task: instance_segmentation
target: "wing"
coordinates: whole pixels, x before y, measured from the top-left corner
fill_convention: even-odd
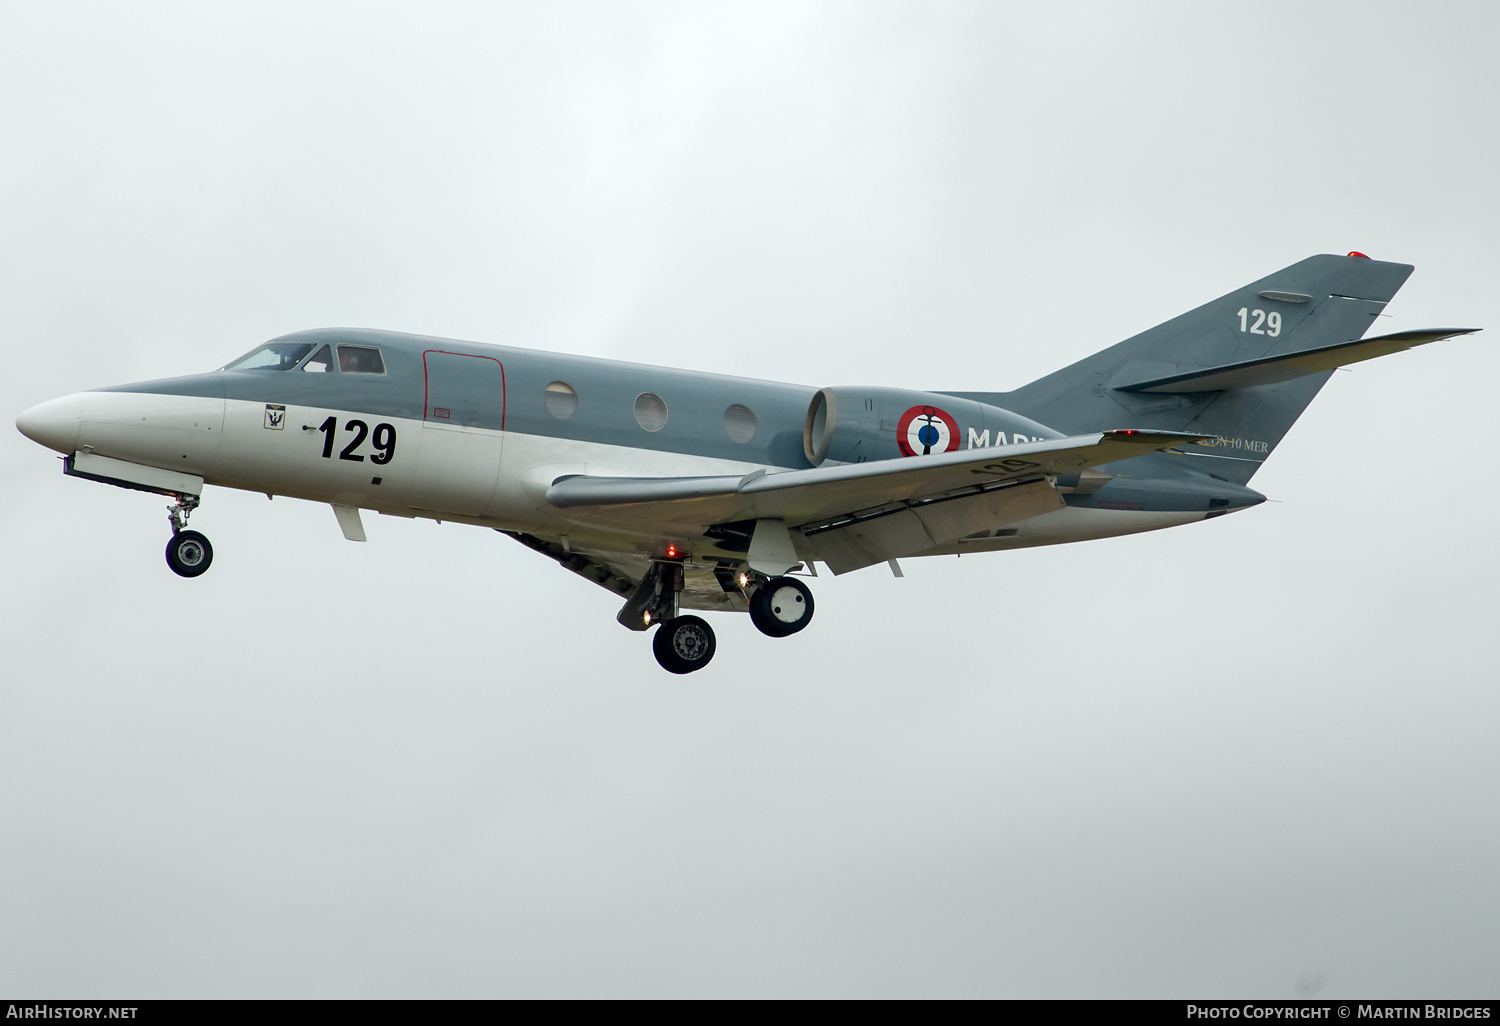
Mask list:
[[[586,512],[590,520],[653,526],[669,531],[701,534],[713,526],[765,520],[780,521],[803,536],[797,549],[811,551],[838,574],[944,544],[974,531],[1026,519],[1064,505],[1050,478],[1201,439],[1195,434],[1127,429],[1020,445],[967,450],[917,458],[781,472],[756,472],[743,477],[643,478],[562,477],[547,488],[546,500],[556,507]]]

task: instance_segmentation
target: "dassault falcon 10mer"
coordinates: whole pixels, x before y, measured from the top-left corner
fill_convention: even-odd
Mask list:
[[[346,538],[364,541],[361,510],[491,527],[622,598],[618,622],[637,632],[658,626],[652,645],[660,665],[677,674],[701,669],[715,654],[715,632],[689,609],[745,612],[764,634],[783,638],[808,626],[815,606],[804,577],[821,561],[836,575],[913,556],[984,552],[1129,534],[1206,520],[1265,501],[1246,484],[1336,368],[1479,329],[1439,329],[1362,337],[1414,268],[1353,254],[1309,258],[1009,393],[856,386],[808,387],[375,330],[321,329],[284,334],[214,372],[86,391],[37,405],[16,420],[24,435],[63,454],[66,475],[172,497],[167,564],[183,578],[201,575],[213,559],[208,539],[185,525],[209,484],[330,503]]]

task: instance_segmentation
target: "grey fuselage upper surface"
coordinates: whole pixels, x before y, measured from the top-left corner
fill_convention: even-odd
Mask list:
[[[805,444],[809,406],[819,389],[807,386],[373,329],[329,328],[291,332],[272,341],[375,346],[384,355],[384,374],[308,373],[301,370],[229,370],[101,388],[98,392],[193,397],[254,405],[273,404],[432,425],[435,410],[449,410],[449,424],[502,433],[508,439],[544,439],[558,444],[545,455],[631,472],[613,450],[640,450],[677,463],[686,457],[701,471],[706,463],[731,472],[812,468]],[[1138,472],[1067,496],[1070,506],[1135,511],[1210,511],[1253,504],[1263,497],[1177,461],[1147,454],[1130,461]],[[939,397],[957,422],[961,447],[997,446],[1062,437],[1063,432],[1010,411],[951,393]],[[901,388],[854,388],[869,409],[862,453],[836,453],[832,463],[902,458],[896,434],[900,412],[935,395]],[[408,499],[385,481],[380,485],[349,484],[339,494],[364,507],[398,513]],[[441,353],[494,362],[496,372],[433,383],[430,363]],[[173,465],[201,476],[209,483],[260,490],[260,483],[190,456]],[[665,422],[656,431],[644,428],[634,410],[641,395],[659,396],[666,409]],[[546,389],[555,382],[567,385],[577,402],[566,418],[548,410]],[[752,414],[756,426],[748,440],[732,438],[725,417],[732,406]],[[501,517],[495,526],[520,529],[532,525]],[[472,518],[473,513],[454,510],[453,519]],[[316,490],[302,497],[327,499]],[[1002,548],[1020,543],[1013,535]],[[421,503],[409,508],[429,512]]]

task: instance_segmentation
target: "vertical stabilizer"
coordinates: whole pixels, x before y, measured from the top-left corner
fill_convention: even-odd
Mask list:
[[[1248,481],[1333,373],[1326,370],[1278,383],[1214,391],[1161,394],[1121,390],[1135,383],[1361,339],[1413,270],[1413,266],[1353,256],[1320,255],[1308,258],[1009,393],[956,393],[1010,409],[1072,435],[1123,426],[1197,432],[1218,437],[1218,443],[1188,448],[1192,455],[1163,457],[1238,484]]]

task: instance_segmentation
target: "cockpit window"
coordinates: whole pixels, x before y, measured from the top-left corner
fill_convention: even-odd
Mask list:
[[[303,372],[325,373],[332,371],[332,359],[329,346],[325,345],[304,363],[301,368]]]
[[[345,373],[361,373],[384,374],[385,368],[380,350],[372,347],[341,344],[337,346],[340,370]]]
[[[313,343],[285,341],[274,341],[262,345],[245,356],[227,365],[225,370],[266,370],[283,371],[293,369],[313,348]]]

